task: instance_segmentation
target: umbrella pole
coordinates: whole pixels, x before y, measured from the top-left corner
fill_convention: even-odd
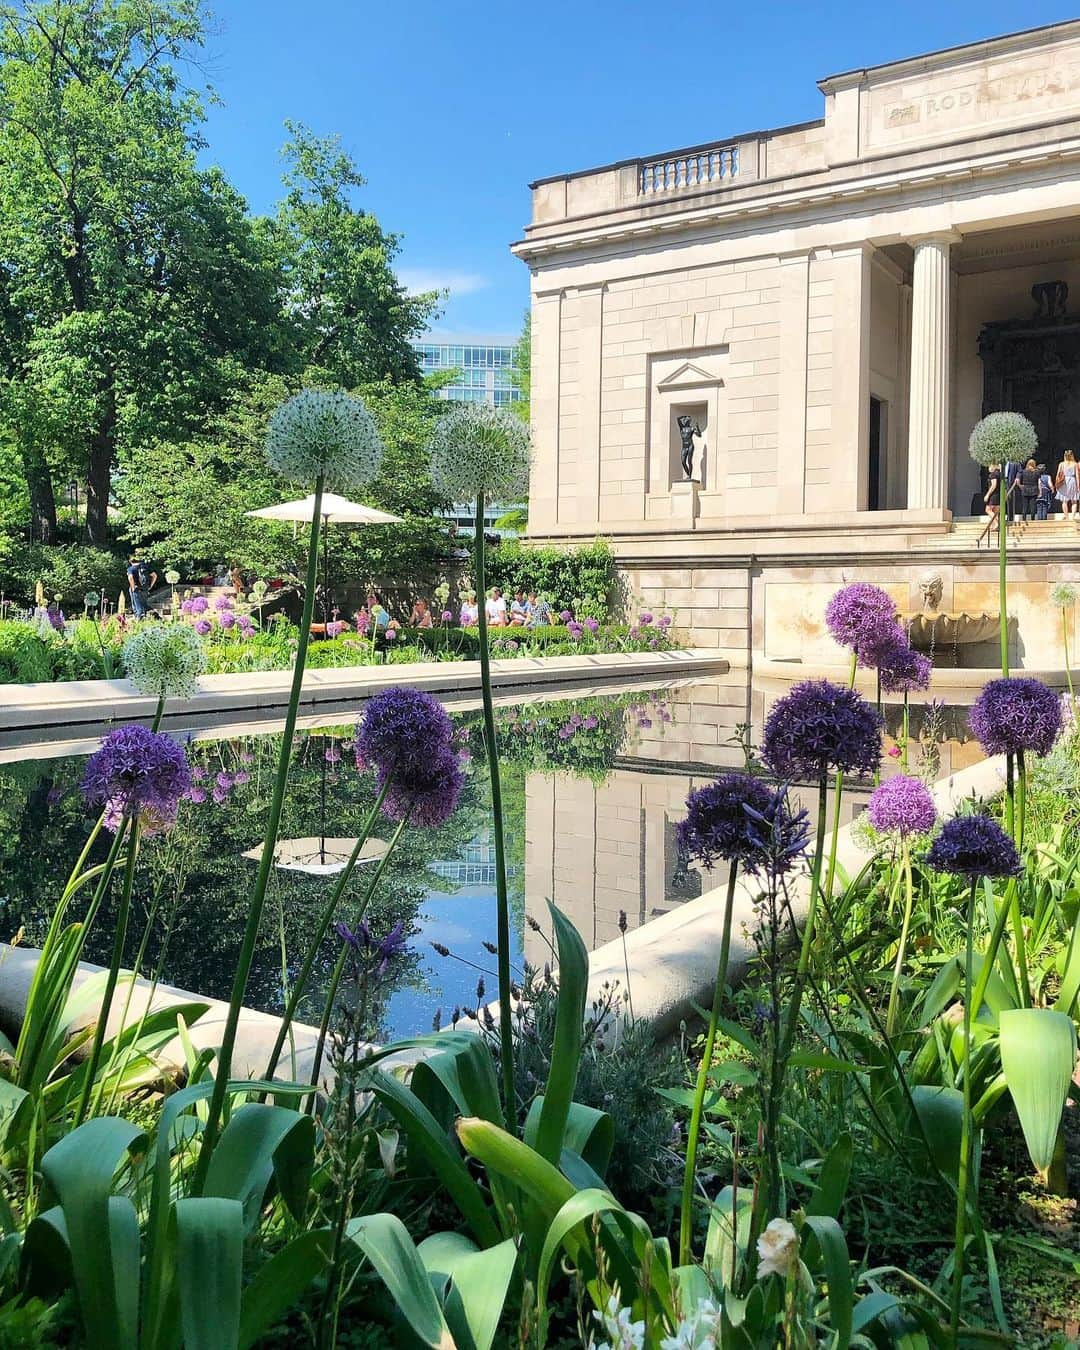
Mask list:
[[[323,737],[320,788],[320,864],[326,865],[326,838],[325,834],[326,822],[326,792],[327,770],[327,737]]]
[[[324,571],[324,624],[329,623],[330,619],[329,567],[328,533],[329,519],[327,514],[323,519],[323,531],[324,557],[323,561]]]

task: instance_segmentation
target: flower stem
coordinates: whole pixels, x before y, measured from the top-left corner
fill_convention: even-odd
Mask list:
[[[229,1010],[217,1061],[213,1093],[210,1100],[200,1151],[192,1179],[190,1194],[198,1198],[202,1193],[218,1134],[232,1067],[232,1060],[240,1016],[259,931],[281,818],[291,759],[293,741],[308,649],[318,572],[318,547],[325,476],[320,474],[316,481],[309,542],[303,608],[289,701],[282,735],[275,781],[270,803],[262,853],[250,903],[231,994]]]
[[[803,930],[799,960],[787,1011],[787,1017],[780,1043],[779,1063],[782,1076],[795,1039],[801,1003],[807,980],[818,903],[821,892],[821,876],[827,815],[828,789],[827,780],[822,778],[819,785],[818,815],[814,854],[811,867],[809,904]],[[774,1203],[778,1197],[770,1197],[770,1201]]]
[[[913,910],[913,895],[912,874],[909,843],[905,835],[901,842],[901,866],[905,895],[905,905],[902,929],[895,962],[886,1019],[886,1032],[890,1037],[894,1035],[899,1003],[899,985],[906,953]]]
[[[500,1050],[506,1128],[511,1135],[517,1135],[517,1120],[511,997],[510,942],[510,915],[506,869],[500,773],[490,672],[486,610],[484,519],[485,496],[482,491],[477,495],[475,522],[475,567],[478,602],[479,650],[485,745],[488,762],[492,804],[492,821],[496,871]]]
[[[1068,621],[1069,609],[1063,606],[1061,610],[1065,670],[1070,701],[1070,712],[1073,717],[1076,711],[1075,698],[1071,668]]]
[[[313,1088],[317,1088],[330,1020],[348,953],[348,943],[342,939],[340,952],[334,966],[320,1024],[310,1079]],[[356,917],[357,921],[364,917],[391,856],[395,849],[408,822],[408,814],[398,824],[388,844],[386,852],[380,860]],[[309,1101],[309,1107],[313,1107],[317,1093],[313,1092]]]
[[[727,881],[720,952],[714,987],[713,999],[702,1056],[695,1088],[688,1131],[681,1204],[679,1264],[688,1267],[692,1258],[692,1210],[697,1148],[705,1097],[718,1025],[726,990],[726,980],[729,958],[734,896],[737,876],[737,861],[732,860]]]
[[[902,756],[901,765],[902,771],[906,774],[909,768],[910,707],[909,702],[909,693],[905,689],[903,697],[902,732]]]
[[[965,987],[962,1064],[963,1082],[963,1109],[958,1176],[950,1330],[950,1344],[957,1345],[961,1312],[967,1201],[971,1143],[971,1099],[970,1044],[972,1017],[972,999],[973,932],[976,890],[977,883],[973,879],[967,914],[965,951]]]
[[[370,836],[390,784],[388,776],[380,789],[360,835],[341,874],[327,900],[288,999],[275,1042],[263,1078],[270,1081],[273,1077],[298,1006],[304,994],[319,951],[345,889],[351,879],[362,849]]]
[[[133,816],[128,829],[128,847],[119,910],[117,915],[113,946],[105,989],[99,1009],[91,1051],[85,1067],[85,1075],[76,1112],[73,1129],[82,1124],[85,1118],[104,1043],[106,1028],[117,983],[129,919],[138,851],[139,833],[138,818]]]
[[[1007,542],[1006,509],[1007,493],[1005,481],[1005,465],[1002,463],[999,487],[999,508],[998,515],[999,537],[999,623],[1001,666],[1003,677],[1008,678],[1009,674],[1007,587]]]

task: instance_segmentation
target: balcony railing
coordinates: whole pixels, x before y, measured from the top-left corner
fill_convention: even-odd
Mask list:
[[[737,145],[724,145],[644,163],[640,167],[639,190],[641,194],[650,195],[683,190],[737,177],[739,170],[739,150]]]

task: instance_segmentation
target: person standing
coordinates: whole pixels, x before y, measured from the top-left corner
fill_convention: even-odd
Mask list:
[[[1023,521],[1027,522],[1033,519],[1036,513],[1036,505],[1039,494],[1039,470],[1035,460],[1031,457],[1020,472],[1018,480],[1019,485],[1021,513]]]
[[[1054,486],[1053,481],[1045,466],[1040,464],[1038,482],[1039,486],[1036,504],[1036,520],[1047,520],[1051,509],[1054,495]]]
[[[1065,516],[1075,515],[1080,497],[1080,467],[1072,450],[1066,450],[1058,467],[1055,482],[1057,499],[1061,502]]]
[[[991,464],[987,470],[987,488],[983,498],[985,513],[991,520],[995,520],[999,514],[1000,500],[1000,487],[1002,476],[1002,467],[997,464]]]
[[[1017,513],[1018,500],[1020,496],[1019,480],[1022,469],[1020,462],[1010,460],[1005,462],[1003,466],[1006,495],[1006,519],[1010,522],[1015,520]]]
[[[158,578],[157,573],[151,570],[147,562],[137,553],[131,556],[127,572],[128,584],[135,618],[142,619],[149,613],[149,592],[156,586]]]

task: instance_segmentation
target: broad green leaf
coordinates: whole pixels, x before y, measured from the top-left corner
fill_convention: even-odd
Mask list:
[[[239,1200],[213,1197],[181,1198],[175,1204],[177,1282],[185,1350],[235,1350],[240,1327],[243,1251],[245,1226],[243,1205]]]
[[[490,1051],[481,1037],[461,1035],[455,1042],[418,1061],[413,1069],[410,1084],[411,1089],[437,1119],[449,1121],[458,1116],[477,1116],[499,1123],[504,1120],[497,1078]],[[447,1100],[450,1110],[444,1113],[438,1100],[441,1096]]]
[[[459,1350],[491,1350],[518,1260],[517,1246],[511,1238],[494,1247],[463,1256],[456,1265],[443,1311]]]
[[[725,1186],[711,1206],[705,1246],[704,1267],[726,1286],[731,1286],[733,1270],[737,1271],[745,1251],[750,1230],[753,1205],[753,1192],[750,1188]]]
[[[457,1134],[466,1152],[480,1161],[493,1172],[513,1181],[537,1203],[549,1224],[574,1191],[574,1187],[554,1166],[533,1149],[492,1123],[473,1118],[460,1120],[457,1125]]]
[[[215,1145],[202,1194],[238,1200],[243,1204],[246,1229],[250,1232],[257,1220],[271,1179],[277,1174],[283,1197],[298,1221],[303,1217],[314,1150],[314,1123],[310,1117],[281,1106],[251,1103],[235,1111]]]
[[[1072,1020],[1063,1013],[1048,1009],[1024,1008],[1002,1012],[1000,1019],[999,1039],[1002,1069],[1018,1115],[1032,1162],[1044,1175],[1050,1167],[1062,1113],[1076,1062],[1076,1031]]]
[[[944,1086],[915,1085],[911,1089],[911,1098],[934,1165],[945,1175],[954,1179],[958,1176],[963,1112],[963,1094],[955,1088]]]
[[[0,1147],[5,1144],[9,1136],[20,1134],[33,1109],[31,1096],[27,1091],[9,1080],[0,1078]]]
[[[110,1205],[110,1187],[119,1164],[144,1136],[134,1125],[116,1118],[100,1116],[71,1131],[45,1153],[41,1171],[63,1210],[74,1279],[89,1350],[135,1350],[136,1326],[130,1315],[131,1300],[138,1298],[139,1249],[137,1224],[124,1222],[119,1209],[126,1206],[134,1220],[134,1209],[126,1198],[116,1197],[117,1205]]]
[[[805,1208],[807,1214],[828,1216],[837,1219],[846,1193],[851,1171],[854,1150],[852,1136],[846,1131],[840,1134],[822,1163],[818,1176],[817,1185]]]
[[[851,1060],[843,1060],[837,1057],[826,1053],[809,1051],[794,1051],[790,1057],[789,1063],[797,1067],[809,1068],[835,1072],[859,1072],[860,1066]]]
[[[242,1293],[237,1350],[249,1350],[275,1322],[287,1312],[325,1268],[332,1245],[332,1232],[328,1228],[302,1232],[261,1267]]]
[[[544,1325],[548,1287],[554,1264],[563,1245],[584,1222],[596,1215],[623,1209],[609,1192],[602,1190],[586,1190],[574,1193],[559,1210],[550,1223],[541,1253],[536,1291],[538,1311]],[[634,1294],[634,1290],[621,1290],[628,1303]],[[573,1260],[577,1244],[573,1244],[567,1248]]]
[[[536,1133],[535,1147],[542,1157],[554,1165],[558,1162],[579,1069],[588,981],[588,953],[578,931],[550,901],[549,907],[555,931],[558,957],[558,1000],[549,1074]]]
[[[393,1115],[412,1147],[423,1156],[470,1226],[478,1242],[483,1246],[490,1246],[499,1240],[500,1234],[481,1190],[469,1172],[460,1156],[448,1140],[439,1123],[413,1093],[392,1075],[378,1071],[373,1077],[372,1085],[374,1093]]]
[[[1061,981],[1055,1006],[1056,1009],[1068,1015],[1072,1015],[1075,1003],[1080,992],[1080,914],[1078,914],[1072,928],[1061,974]]]
[[[433,1350],[457,1350],[422,1260],[405,1226],[398,1217],[387,1212],[353,1218],[346,1226],[346,1237],[362,1251],[386,1286],[400,1312],[423,1345]]]
[[[876,1320],[890,1310],[899,1306],[899,1301],[896,1296],[882,1290],[875,1290],[860,1298],[855,1307],[852,1319],[851,1331],[853,1336],[859,1334]]]
[[[853,1311],[853,1291],[848,1250],[842,1229],[834,1218],[822,1215],[807,1215],[804,1226],[813,1236],[814,1242],[808,1244],[811,1270],[826,1281],[831,1330],[836,1338],[837,1350],[846,1350],[851,1338]],[[816,1243],[821,1265],[813,1262],[813,1248]]]
[[[564,1149],[582,1157],[594,1171],[602,1177],[607,1170],[614,1144],[614,1123],[609,1114],[573,1101],[569,1108],[563,1142]],[[543,1108],[543,1096],[533,1099],[522,1136],[529,1147],[536,1148],[537,1132]]]

